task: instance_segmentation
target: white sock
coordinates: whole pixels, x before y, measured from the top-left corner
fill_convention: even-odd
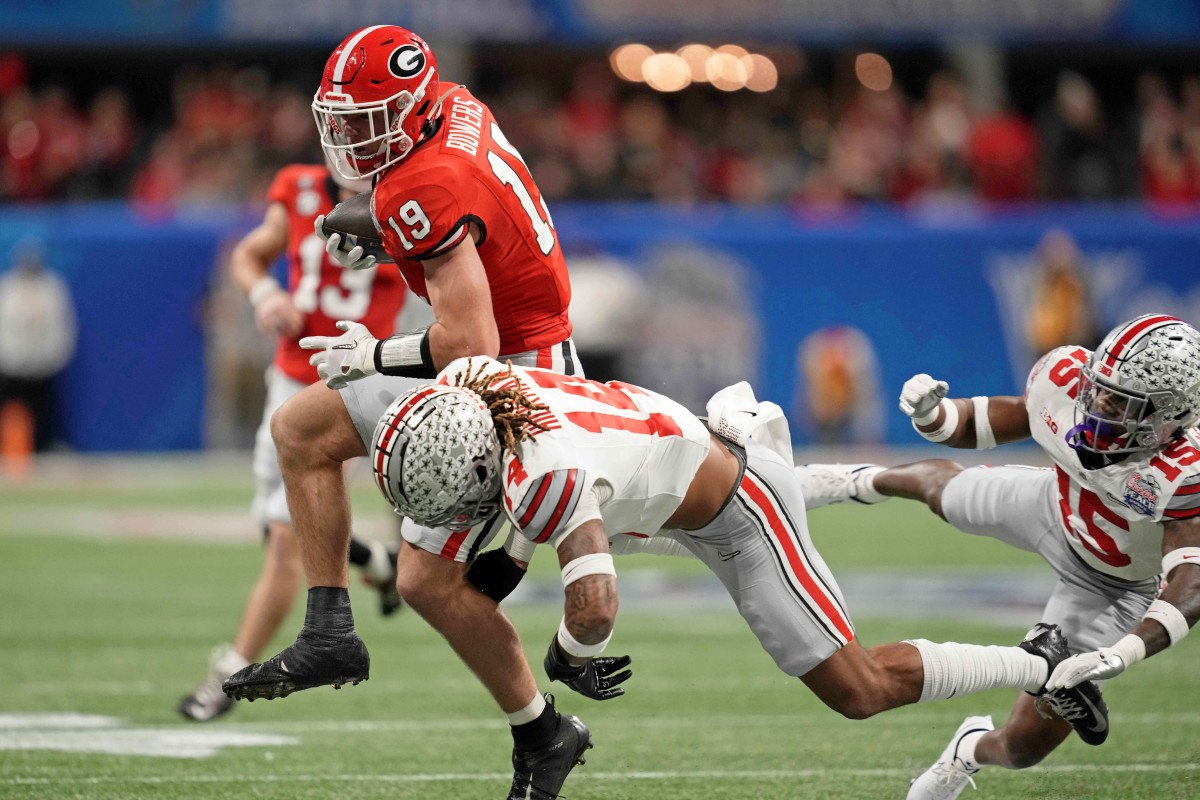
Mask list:
[[[528,705],[516,712],[510,713],[506,715],[511,726],[515,726],[531,722],[539,718],[545,708],[546,704],[544,697],[540,694],[535,694],[534,698]]]
[[[964,736],[959,742],[957,749],[957,755],[967,769],[972,771],[980,769],[982,765],[977,762],[975,758],[975,752],[976,744],[986,731],[974,731]]]
[[[881,466],[865,467],[854,473],[852,481],[854,492],[854,497],[862,502],[871,504],[881,502],[889,498],[875,489],[874,481],[875,477],[887,468]]]
[[[993,688],[1010,688],[1036,692],[1044,685],[1048,677],[1048,667],[1046,661],[1017,647],[995,646],[984,646],[951,642],[935,643],[922,639],[906,640],[919,651],[924,668],[924,678],[920,702],[951,698]]]

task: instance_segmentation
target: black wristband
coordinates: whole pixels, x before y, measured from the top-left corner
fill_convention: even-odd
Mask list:
[[[377,372],[383,375],[416,378],[435,378],[438,372],[432,359],[428,328],[398,334],[377,343],[374,354],[374,365]]]
[[[544,668],[548,676],[553,680],[559,680],[565,682],[576,679],[582,675],[586,668],[586,664],[576,665],[572,664],[567,661],[566,653],[562,650],[556,633],[549,647],[544,662]]]
[[[304,626],[315,631],[341,630],[346,628],[353,629],[354,625],[348,589],[339,587],[313,587],[308,590],[307,605]]]

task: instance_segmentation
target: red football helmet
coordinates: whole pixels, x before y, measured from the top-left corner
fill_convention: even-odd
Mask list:
[[[369,178],[401,160],[420,139],[424,126],[436,107],[440,92],[435,56],[428,44],[416,34],[399,26],[379,25],[360,29],[352,34],[335,49],[325,65],[322,80],[312,103],[313,113],[328,161],[342,177],[349,179]]]

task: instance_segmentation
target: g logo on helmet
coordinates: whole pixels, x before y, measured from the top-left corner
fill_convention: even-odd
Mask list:
[[[427,58],[420,48],[412,44],[406,44],[393,51],[388,60],[388,66],[391,73],[400,78],[411,78],[421,73],[425,69]]]

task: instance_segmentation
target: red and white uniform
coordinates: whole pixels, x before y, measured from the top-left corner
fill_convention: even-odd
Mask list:
[[[327,255],[323,240],[313,231],[316,217],[330,212],[336,203],[337,188],[324,166],[294,164],[283,168],[277,174],[267,194],[268,202],[283,204],[288,213],[287,284],[295,307],[305,315],[303,330],[294,338],[283,337],[278,342],[274,364],[279,371],[298,382],[311,383],[318,379],[317,370],[308,363],[312,353],[299,348],[298,339],[308,336],[337,336],[335,322],[343,319],[362,323],[379,339],[393,335],[396,318],[403,305],[407,288],[402,278],[389,268],[360,270],[345,269]]]
[[[1062,347],[1050,352],[1031,370],[1024,395],[1032,436],[1054,463],[1052,470],[1016,466],[980,467],[964,470],[947,483],[942,495],[942,508],[948,522],[960,530],[1005,541],[1018,548],[1038,553],[1057,574],[1057,581],[1040,619],[1061,626],[1072,653],[1110,646],[1137,626],[1158,589],[1162,556],[1163,522],[1200,516],[1200,445],[1195,428],[1163,451],[1152,454],[1132,454],[1125,460],[1098,470],[1085,470],[1065,439],[1076,422],[1075,398],[1082,366],[1092,353],[1080,347]]]
[[[790,675],[803,675],[850,641],[855,635],[839,587],[811,540],[806,525],[802,491],[793,466],[770,449],[751,440],[744,452],[732,446],[744,467],[737,486],[716,518],[702,529],[663,531],[662,526],[678,508],[712,444],[712,436],[703,422],[678,403],[654,392],[619,382],[602,383],[514,366],[513,371],[528,399],[547,408],[533,417],[547,430],[531,431],[533,437],[504,458],[502,504],[513,526],[532,542],[556,545],[587,520],[601,519],[610,540],[631,537],[669,537],[708,565],[727,588],[739,610],[779,668]],[[449,383],[467,366],[465,358],[447,366],[439,380]],[[493,361],[499,388],[511,382],[504,365]]]
[[[378,180],[372,195],[372,210],[386,247],[414,293],[428,300],[422,260],[450,252],[469,236],[472,224],[479,232],[477,251],[489,282],[492,309],[500,339],[500,358],[522,366],[539,367],[570,375],[583,374],[571,337],[568,310],[571,298],[568,272],[549,212],[519,152],[507,141],[489,110],[461,86],[450,86],[442,91],[440,126]],[[376,423],[394,397],[426,381],[377,375],[351,383],[340,392],[363,443],[369,448]],[[425,528],[406,521],[402,529],[405,539],[415,546],[458,561],[470,560],[503,529],[502,515],[467,532]]]
[[[440,127],[378,181],[373,194],[373,211],[386,247],[415,294],[428,299],[421,260],[445,254],[469,237],[471,223],[479,229],[478,253],[488,277],[501,354],[511,355],[532,350],[547,350],[544,359],[552,358],[553,348],[571,337],[569,316],[570,286],[565,261],[547,208],[519,152],[505,138],[489,109],[462,86],[447,86],[440,99],[442,113]],[[562,369],[548,362],[538,366]]]
[[[315,368],[308,363],[312,352],[300,349],[298,340],[308,335],[338,336],[334,323],[342,318],[363,323],[380,339],[391,335],[408,290],[402,278],[392,269],[348,270],[328,257],[322,239],[313,231],[316,216],[328,213],[335,204],[338,189],[324,166],[293,164],[279,170],[266,196],[269,202],[282,204],[288,213],[287,282],[294,306],[305,315],[303,329],[295,338],[283,337],[278,340],[273,367],[267,378],[267,395],[262,422],[256,434],[254,465],[257,486],[252,511],[260,524],[291,523],[275,446],[270,433],[270,417],[288,399],[319,378]]]
[[[1075,397],[1078,390],[1080,368],[1092,354],[1081,347],[1062,347],[1048,353],[1033,369],[1027,383],[1026,401],[1033,438],[1054,462],[1062,525],[1072,549],[1091,568],[1123,580],[1136,581],[1156,576],[1161,569],[1163,522],[1200,516],[1200,431],[1193,427],[1168,447],[1154,454],[1133,453],[1125,461],[1095,470],[1085,470],[1064,437],[1075,423]]]

